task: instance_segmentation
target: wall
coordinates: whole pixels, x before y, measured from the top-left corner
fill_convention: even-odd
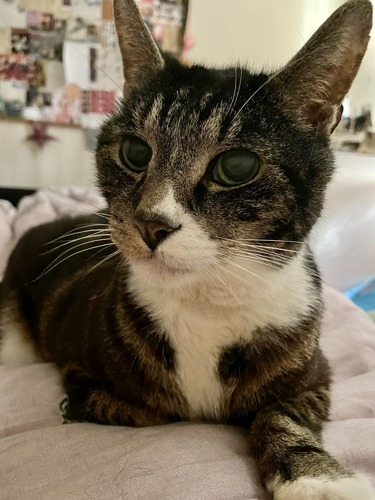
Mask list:
[[[277,67],[288,60],[298,50],[314,31],[344,0],[230,0],[191,0],[189,23],[190,29],[196,41],[196,45],[189,54],[193,60],[223,66],[239,61],[252,64],[257,68],[265,66],[272,68]]]
[[[56,137],[57,141],[50,141],[41,149],[35,144],[25,139],[31,132],[31,126],[23,122],[0,121],[0,186],[37,187],[51,185],[77,185],[90,187],[94,185],[93,166],[93,154],[85,149],[84,135],[82,130],[74,128],[58,126],[50,126],[48,130],[49,135]]]
[[[195,39],[196,45],[189,54],[190,58],[198,62],[219,66],[227,66],[239,62],[251,65],[257,69],[264,68],[274,69],[279,67],[293,56],[333,11],[345,2],[344,0],[191,0],[189,23],[191,32]],[[375,117],[375,37],[373,34],[359,73],[349,94],[354,112],[361,113],[363,107],[372,108]]]

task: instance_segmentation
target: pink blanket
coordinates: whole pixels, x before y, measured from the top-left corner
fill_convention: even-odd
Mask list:
[[[245,430],[222,426],[182,423],[160,427],[138,429],[80,424],[61,425],[58,404],[63,395],[55,368],[48,364],[36,364],[24,367],[0,366],[0,498],[11,500],[62,500],[177,499],[181,500],[204,499],[216,500],[265,499],[258,477],[254,461],[250,457]],[[334,371],[331,422],[326,425],[324,436],[327,449],[339,459],[345,466],[368,475],[375,486],[375,326],[364,313],[336,291],[325,288],[326,311],[322,340],[322,345]],[[51,219],[66,211],[92,211],[103,204],[98,196],[78,190],[43,191],[24,200],[17,211],[4,202],[0,202],[0,268],[4,267],[6,256],[15,240],[31,225]]]

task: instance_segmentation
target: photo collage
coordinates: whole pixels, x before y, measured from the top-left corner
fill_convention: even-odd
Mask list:
[[[80,126],[93,129],[97,128],[103,117],[114,109],[117,99],[121,94],[124,82],[119,49],[113,21],[112,0],[0,0],[0,117],[19,117],[28,120]],[[182,48],[188,5],[188,0],[138,0],[138,4],[145,21],[158,45],[164,51],[180,55]]]

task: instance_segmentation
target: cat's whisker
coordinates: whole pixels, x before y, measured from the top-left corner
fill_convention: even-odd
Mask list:
[[[272,259],[267,256],[264,256],[250,253],[244,254],[246,253],[234,253],[233,256],[242,260],[265,266],[275,270],[276,271],[280,271],[283,267],[291,262],[290,259]]]
[[[307,165],[307,169],[309,168],[313,155],[317,140],[319,133],[319,125],[318,123],[317,130],[315,136],[315,138],[312,147],[309,159]]]
[[[61,248],[70,244],[82,241],[88,239],[93,238],[98,236],[103,239],[105,238],[110,239],[110,233],[107,231],[103,229],[103,230],[93,232],[88,235],[79,237],[80,238],[74,238],[76,239],[66,241],[60,244],[56,247],[50,249],[42,253],[41,255],[46,255],[56,251]],[[88,241],[85,243],[89,243]]]
[[[241,270],[242,271],[246,272],[252,276],[258,279],[268,285],[271,285],[271,282],[251,271],[247,269],[239,264],[232,261],[228,258],[221,258],[230,265],[235,267]]]
[[[92,241],[87,241],[77,244],[72,247],[67,249],[58,255],[53,261],[49,263],[45,271],[47,271],[56,262],[62,257],[68,253],[75,250],[80,247],[89,245],[95,243],[100,243],[104,241],[106,241],[102,238],[98,238]],[[108,243],[113,245],[113,243],[112,242]]]
[[[117,249],[116,251],[105,257],[98,263],[91,267],[90,270],[85,273],[80,279],[81,281],[97,268],[112,258],[120,254],[120,250]]]
[[[231,251],[232,254],[238,254],[248,256],[252,256],[262,258],[269,258],[269,260],[274,260],[278,262],[283,262],[288,263],[298,255],[294,254],[276,253],[267,249],[263,249],[263,250],[255,248],[247,247],[239,247],[235,248],[232,248]]]
[[[274,268],[276,270],[280,270],[286,265],[290,264],[291,260],[287,258],[278,256],[274,258],[270,258],[269,256],[265,255],[261,255],[253,254],[250,252],[246,253],[236,252],[232,256],[251,262],[259,263],[264,265],[270,267]],[[319,271],[314,271],[313,269],[309,269],[309,275],[321,278],[321,275]]]
[[[245,102],[241,107],[235,116],[234,115],[233,121],[239,116],[242,111],[247,105],[255,96],[258,92],[278,76],[286,69],[283,66],[282,68],[265,81]],[[297,58],[289,64],[290,67],[300,62],[307,57],[307,53],[301,57]],[[311,51],[309,55],[310,55],[315,51]]]
[[[216,262],[215,265],[224,271],[224,272],[229,274],[236,278],[239,281],[243,283],[248,287],[252,288],[253,289],[257,292],[261,292],[258,286],[253,282],[245,279],[240,276],[233,271],[228,268],[228,266],[224,266]],[[229,259],[225,260],[221,258],[221,260],[227,264],[231,264],[232,263]]]
[[[216,278],[218,278],[213,271],[210,270],[208,266],[204,266],[203,269],[204,273],[208,273],[208,278],[216,287],[221,296],[224,305],[225,301],[224,296],[222,291],[219,286],[217,281]]]
[[[48,265],[47,269],[42,272],[38,277],[31,281],[34,282],[40,279],[67,260],[81,253],[94,250],[97,248],[100,248],[100,246],[95,246],[97,247],[91,247],[83,249],[80,250],[70,255],[69,255],[51,267],[49,266]],[[108,243],[104,245],[100,245],[103,247],[108,247],[114,244],[112,243]]]
[[[271,268],[275,270],[280,270],[281,267],[276,265],[276,262],[270,261],[267,259],[258,258],[258,256],[241,254],[239,253],[235,253],[234,252],[233,257],[249,262],[252,262],[258,264],[264,265]]]
[[[256,290],[258,289],[252,285],[254,284],[242,279],[237,275],[229,269],[226,267],[217,262],[215,262],[215,267],[216,267],[224,273],[222,274],[227,274],[233,276],[237,279],[242,282],[248,287],[253,288]],[[234,293],[229,284],[227,288],[228,288],[231,294],[235,297],[238,302],[239,304],[240,302],[238,298]]]
[[[264,243],[262,242],[281,243],[289,243],[298,244],[302,245],[305,244],[305,241],[295,240],[274,239],[270,239],[248,238],[229,238],[217,236],[216,238],[220,240],[235,242],[235,243],[239,241],[246,242],[259,242]]]
[[[236,97],[237,85],[237,67],[234,68],[235,73],[234,78],[234,89],[232,99],[228,108],[225,118],[230,114],[232,110],[232,106],[234,102]]]
[[[241,66],[240,71],[240,79],[238,88],[236,97],[234,102],[232,106],[232,110],[234,110],[238,100],[240,94],[241,88],[243,77],[243,69]]]
[[[220,290],[215,280],[218,279],[228,290],[231,296],[233,296],[237,301],[240,305],[240,302],[238,298],[235,294],[233,290],[230,286],[229,283],[225,282],[225,281],[219,274],[215,274],[214,272],[210,270],[206,267],[205,269],[212,274],[214,278],[214,282],[215,282],[218,289]],[[217,265],[218,265],[218,263],[214,261],[210,261],[214,266]],[[223,296],[223,300],[224,302],[224,298]]]
[[[255,245],[239,241],[238,240],[237,245],[246,248],[258,249],[262,251],[269,251],[270,253],[275,252],[280,252],[290,254],[300,254],[300,250],[284,249],[285,248],[274,247],[262,245]]]
[[[56,257],[50,264],[51,265],[59,258],[63,256],[67,253],[72,250],[74,250],[85,245],[88,245],[92,243],[100,242],[104,241],[104,238],[102,237],[97,237],[97,238],[91,241],[84,241],[69,248],[65,250]],[[47,252],[45,252],[39,255],[43,255]],[[90,235],[90,238],[94,236],[92,235]],[[108,236],[108,240],[109,242],[109,238]]]
[[[315,221],[318,221],[319,217],[320,216],[318,216],[309,210],[304,207],[298,207],[313,217]]]
[[[44,245],[49,245],[61,239],[70,235],[74,235],[76,233],[84,233],[83,229],[92,227],[91,228],[91,229],[86,232],[91,231],[93,232],[97,230],[102,226],[107,227],[108,229],[108,224],[95,224],[91,223],[93,224],[84,224],[76,227],[68,231],[62,235],[58,237],[48,241],[49,242],[44,243]],[[98,226],[98,228],[95,227]]]

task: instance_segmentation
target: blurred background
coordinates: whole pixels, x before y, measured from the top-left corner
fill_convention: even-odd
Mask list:
[[[106,113],[112,111],[123,84],[122,71],[112,17],[112,0],[0,0],[0,184],[33,187],[70,184],[88,186],[92,183],[92,152],[95,146],[96,131]],[[138,0],[147,24],[160,47],[189,61],[224,67],[241,62],[256,69],[264,68],[274,70],[289,60],[327,17],[341,4],[343,0],[202,0]],[[344,118],[333,139],[336,150],[370,154],[375,154],[375,138],[371,118],[375,113],[375,37],[373,37],[357,78],[345,102]]]
[[[112,0],[0,0],[0,188],[19,188],[32,189],[56,186],[76,186],[88,189],[94,189],[94,160],[95,136],[102,120],[113,108],[123,85],[122,71],[112,17]],[[241,63],[256,69],[274,70],[289,60],[327,17],[345,1],[338,0],[138,0],[145,21],[159,46],[191,63],[198,62],[221,67]],[[375,36],[373,36],[357,78],[344,103],[344,117],[332,140],[337,155],[337,172],[328,192],[325,212],[314,234],[314,251],[327,282],[345,291],[366,282],[367,290],[375,271]]]

